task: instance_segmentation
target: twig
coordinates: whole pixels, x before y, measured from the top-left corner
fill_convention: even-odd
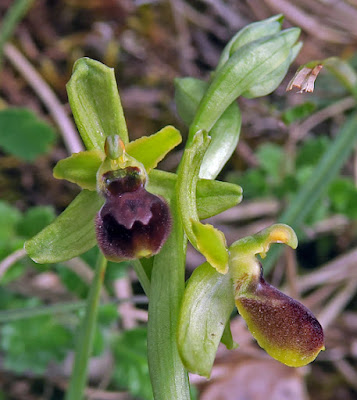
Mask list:
[[[357,256],[357,249],[355,249],[333,260],[326,264],[322,267],[316,272],[308,274],[300,278],[297,284],[299,291],[305,291],[310,289],[318,285],[324,284],[329,281],[335,282],[347,279],[350,275],[352,269],[355,269],[355,264]]]
[[[194,54],[194,50],[191,44],[190,33],[186,22],[185,17],[179,10],[182,9],[181,0],[170,0],[173,18],[175,26],[178,36],[178,46],[180,69],[183,74],[192,75],[195,71],[195,67],[193,63]]]
[[[27,255],[25,249],[19,249],[12,253],[4,259],[2,261],[0,264],[0,280],[2,277],[11,266],[18,261],[23,258]]]
[[[356,106],[356,100],[352,97],[347,97],[315,113],[299,125],[295,127],[291,130],[291,140],[295,143],[303,139],[306,134],[313,128],[317,125],[330,118]]]
[[[348,383],[350,385],[355,389],[357,389],[357,372],[349,362],[343,359],[341,359],[333,362],[333,363],[337,369],[343,376]]]
[[[63,139],[69,153],[75,153],[83,150],[83,146],[79,138],[76,130],[72,122],[66,113],[63,107],[50,87],[37,72],[24,56],[11,44],[7,44],[4,48],[4,54],[29,84],[41,99],[50,112],[53,118],[56,122],[63,137]]]
[[[285,15],[287,19],[301,27],[313,36],[317,38],[326,42],[337,43],[350,43],[351,39],[345,34],[337,30],[327,27],[322,24],[314,17],[303,11],[297,7],[292,2],[284,0],[265,0],[265,3],[269,5],[274,11],[277,11]]]
[[[345,285],[327,305],[319,314],[318,319],[325,330],[328,327],[349,302],[356,292],[357,288],[357,280],[355,279]]]
[[[274,199],[267,198],[267,199],[255,201],[252,201],[240,204],[229,209],[216,216],[210,218],[210,221],[217,223],[231,223],[237,221],[249,220],[266,216],[273,216],[277,215],[280,209],[279,202]]]
[[[136,319],[133,314],[135,308],[131,302],[127,302],[125,303],[120,303],[118,306],[118,312],[121,317],[123,325],[125,329],[133,329],[136,325]],[[116,279],[114,283],[114,291],[116,296],[119,300],[125,298],[129,298],[133,296],[131,285],[128,276],[120,279]]]
[[[73,258],[73,259],[63,262],[64,265],[82,279],[86,284],[90,285],[94,277],[94,272],[81,258],[77,257]],[[102,299],[107,301],[109,298],[108,292],[106,290],[104,286],[101,291],[101,295]]]

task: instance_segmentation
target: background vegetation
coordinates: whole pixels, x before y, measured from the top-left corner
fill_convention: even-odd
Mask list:
[[[244,190],[244,203],[214,218],[216,224],[226,235],[230,244],[275,222],[291,205],[297,194],[313,180],[320,160],[330,154],[347,116],[356,106],[356,95],[343,84],[343,77],[357,83],[357,5],[354,1],[336,2],[298,0],[293,3],[285,0],[211,1],[164,0],[160,1],[98,0],[29,1],[19,14],[26,14],[21,22],[14,21],[14,33],[9,28],[9,12],[22,2],[3,0],[0,4],[0,52],[2,56],[0,82],[0,399],[61,399],[67,387],[76,334],[96,257],[96,249],[66,263],[46,266],[34,264],[22,251],[23,243],[45,226],[64,209],[79,191],[76,186],[53,178],[51,170],[58,160],[81,148],[70,115],[65,88],[76,58],[88,56],[114,67],[131,138],[154,133],[168,123],[185,130],[175,111],[173,78],[187,75],[206,79],[210,69],[214,67],[225,44],[235,32],[246,24],[281,12],[286,15],[285,27],[296,25],[302,28],[304,45],[287,79],[272,96],[252,100],[240,99],[243,123],[239,147],[219,178],[240,184]],[[305,202],[299,212],[306,215],[297,225],[300,244],[296,252],[287,250],[271,270],[270,281],[310,307],[325,328],[327,349],[310,367],[291,369],[272,360],[255,344],[239,316],[233,316],[232,331],[241,348],[232,352],[220,348],[210,382],[195,375],[190,380],[196,384],[193,395],[202,400],[219,399],[357,399],[357,188],[357,153],[352,139],[340,170],[334,171],[335,160],[315,189],[322,193],[311,210]],[[147,303],[129,264],[109,264],[90,371],[91,380],[86,392],[89,399],[151,399],[151,393],[146,356],[146,335]],[[299,64],[338,55],[348,62],[352,70],[342,71],[342,80],[325,70],[319,76],[314,94],[285,93],[286,86]],[[174,171],[182,154],[179,149],[166,158],[160,168]],[[188,274],[203,261],[197,253],[190,249],[187,261]]]

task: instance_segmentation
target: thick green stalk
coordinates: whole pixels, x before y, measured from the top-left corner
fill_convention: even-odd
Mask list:
[[[279,219],[279,222],[292,226],[295,230],[303,223],[305,218],[316,204],[326,192],[329,185],[336,176],[354,149],[354,144],[357,138],[357,115],[355,114],[348,119],[341,129],[336,138],[330,145],[328,149],[312,172],[309,179],[299,191],[296,196]],[[265,272],[269,272],[279,256],[281,252],[282,248],[273,248],[269,253],[267,259],[263,262]]]
[[[0,36],[0,67],[1,69],[2,62],[3,50],[5,43],[9,40],[21,19],[25,16],[28,10],[32,4],[34,0],[16,0],[9,9],[4,18],[1,25]]]
[[[177,322],[185,285],[185,259],[186,241],[180,219],[178,215],[175,197],[174,195],[170,205],[172,210],[173,220],[172,233],[160,253],[155,256],[151,279],[148,328],[148,356],[150,373],[154,396],[155,400],[189,400],[190,396],[187,372],[182,363],[178,352],[176,339],[177,331]]]
[[[94,278],[89,293],[85,315],[77,339],[77,345],[73,369],[68,390],[66,396],[66,400],[80,400],[83,398],[83,394],[87,379],[88,362],[92,351],[92,345],[95,332],[97,316],[101,290],[107,265],[107,261],[104,256],[100,253],[97,261]]]

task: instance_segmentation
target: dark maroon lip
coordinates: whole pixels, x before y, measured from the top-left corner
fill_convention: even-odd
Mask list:
[[[165,242],[171,230],[171,217],[169,208],[165,200],[160,197],[146,191],[142,183],[136,189],[118,193],[115,189],[107,192],[105,203],[97,215],[96,220],[96,231],[98,244],[104,255],[109,259],[115,261],[121,261],[127,259],[134,259],[143,255],[150,256],[158,253]],[[125,181],[121,187],[128,187]],[[126,180],[126,177],[119,180]]]

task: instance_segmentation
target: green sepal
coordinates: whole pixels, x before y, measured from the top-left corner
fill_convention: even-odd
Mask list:
[[[72,202],[60,216],[56,218],[54,222],[49,225],[34,237],[25,243],[25,249],[28,254],[35,262],[43,264],[48,263],[54,263],[68,260],[81,254],[89,250],[96,244],[96,240],[94,222],[94,217],[105,200],[95,192],[83,190]]]
[[[172,126],[166,126],[155,134],[148,136],[144,136],[136,140],[129,143],[126,147],[126,152],[131,156],[143,164],[147,172],[150,172],[166,155],[169,152],[179,144],[181,143],[182,139],[179,131]]]
[[[56,179],[65,179],[73,183],[78,184],[81,188],[93,191],[96,190],[96,175],[97,171],[105,157],[104,153],[98,150],[91,150],[72,154],[70,157],[60,160],[53,169],[53,174]]]
[[[252,42],[238,49],[217,72],[213,80],[201,101],[193,122],[190,127],[189,140],[191,140],[196,132],[200,130],[205,130],[209,133],[216,122],[231,103],[244,92],[248,91],[259,80],[264,76],[269,74],[288,58],[290,58],[291,49],[294,45],[300,33],[300,29],[296,28],[291,28],[278,34],[260,39]]]
[[[282,23],[284,18],[283,14],[278,14],[267,19],[249,24],[235,34],[232,38],[227,44],[223,50],[216,69],[217,70],[223,66],[232,54],[236,51],[241,47],[249,43],[262,38],[268,36],[274,35],[280,32]]]
[[[197,210],[199,219],[206,219],[218,214],[240,203],[242,199],[242,189],[239,185],[213,180],[199,179],[197,183],[196,196],[197,204]],[[177,179],[177,175],[172,173],[167,172],[154,169],[150,173],[148,183],[146,187],[148,191],[162,196],[168,199],[172,197],[172,194],[175,189]]]
[[[178,324],[177,339],[179,352],[183,363],[190,372],[204,376],[208,378],[210,375],[215,356],[224,331],[234,307],[234,301],[233,286],[231,278],[229,274],[223,275],[214,270],[209,263],[206,262],[195,269],[189,280],[185,290],[180,312]]]
[[[195,136],[190,146],[185,151],[181,163],[180,169],[177,180],[177,192],[178,206],[185,232],[192,245],[205,256],[212,266],[222,273],[226,273],[228,269],[228,253],[224,236],[219,230],[210,225],[203,225],[199,220],[196,201],[196,191],[199,172],[202,160],[210,142],[210,139],[206,132],[200,130]],[[213,240],[214,244],[209,242]]]
[[[103,151],[106,136],[118,134],[125,144],[128,142],[128,133],[114,74],[114,70],[97,61],[87,58],[81,58],[74,64],[72,76],[67,86],[68,97],[75,121],[83,141],[88,150],[97,149]]]
[[[224,329],[221,340],[222,344],[224,344],[228,350],[232,350],[237,348],[239,347],[238,343],[233,340],[232,334],[230,326],[230,321],[229,319]]]
[[[239,185],[213,180],[199,179],[197,183],[196,198],[197,210],[199,219],[205,219],[221,213],[222,212],[238,204],[242,201],[242,189]]]

